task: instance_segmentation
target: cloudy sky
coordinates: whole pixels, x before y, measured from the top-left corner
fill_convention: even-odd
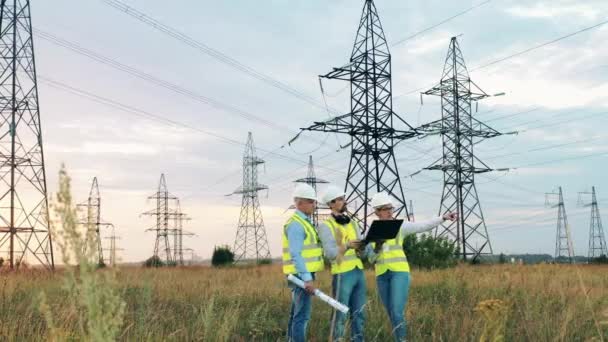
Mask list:
[[[197,235],[183,242],[200,256],[208,259],[215,244],[233,244],[241,198],[224,196],[240,186],[242,153],[248,130],[252,132],[260,155],[267,160],[259,179],[270,188],[260,198],[272,255],[279,256],[281,227],[287,215],[293,179],[305,176],[307,156],[311,151],[317,162],[317,175],[342,186],[348,163],[348,151],[338,151],[336,136],[326,140],[321,133],[306,133],[292,147],[283,147],[299,129],[314,121],[326,119],[317,76],[348,62],[363,2],[351,0],[185,1],[131,0],[126,3],[193,39],[189,44],[167,35],[100,1],[57,0],[32,2],[39,89],[49,191],[56,191],[59,166],[64,161],[72,177],[75,198],[85,201],[92,177],[98,176],[102,200],[102,217],[117,226],[124,261],[137,261],[152,255],[154,233],[144,231],[154,223],[139,214],[152,208],[153,203],[145,199],[155,191],[161,173],[165,174],[170,192],[182,199],[182,207],[192,218],[185,228]],[[489,94],[505,92],[505,96],[486,99],[479,106],[477,118],[502,131],[520,131],[518,135],[500,137],[478,144],[477,155],[493,167],[514,169],[477,177],[478,189],[495,253],[554,253],[557,209],[545,208],[544,193],[563,186],[576,254],[587,254],[590,209],[577,207],[578,193],[595,185],[601,205],[608,196],[608,183],[605,178],[608,153],[604,126],[608,115],[607,24],[491,65],[485,65],[607,20],[608,2],[600,0],[395,1],[377,0],[376,4],[392,54],[394,110],[414,126],[440,117],[438,99],[426,98],[421,107],[418,88],[428,88],[439,80],[450,38],[457,35],[473,80]],[[413,200],[417,219],[436,215],[441,192],[441,173],[426,171],[412,178],[404,177],[432,163],[442,154],[438,138],[402,143],[397,152],[408,198]],[[344,82],[324,82],[328,105],[345,113],[350,109]],[[477,8],[409,39],[416,33],[479,4]],[[272,86],[268,80],[277,80],[297,90],[296,94]],[[212,56],[205,46],[232,58]],[[98,60],[83,55],[83,48]]]

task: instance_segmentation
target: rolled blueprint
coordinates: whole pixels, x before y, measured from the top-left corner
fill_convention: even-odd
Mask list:
[[[314,295],[318,297],[321,300],[325,302],[337,310],[341,311],[342,313],[347,314],[349,310],[347,306],[341,303],[329,296],[324,293],[319,289],[315,289]],[[305,283],[300,279],[291,274],[286,278],[297,286],[303,289],[305,288]]]

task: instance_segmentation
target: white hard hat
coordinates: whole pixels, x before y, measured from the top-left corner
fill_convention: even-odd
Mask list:
[[[378,208],[387,205],[393,205],[393,203],[391,197],[385,192],[379,192],[373,196],[371,202],[371,206],[374,208]]]
[[[340,197],[344,197],[345,196],[345,192],[336,186],[331,185],[329,186],[328,186],[324,194],[321,199],[323,203],[327,204],[331,202],[333,200]]]
[[[315,191],[310,185],[301,183],[303,184],[299,184],[295,187],[292,198],[297,198],[306,199],[317,200],[316,192]]]

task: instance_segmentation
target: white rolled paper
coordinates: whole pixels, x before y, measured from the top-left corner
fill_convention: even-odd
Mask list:
[[[314,293],[318,298],[331,306],[337,310],[341,311],[342,313],[347,314],[349,310],[347,306],[339,302],[318,289],[315,289]],[[305,288],[305,282],[291,274],[287,278],[290,282],[303,289]]]

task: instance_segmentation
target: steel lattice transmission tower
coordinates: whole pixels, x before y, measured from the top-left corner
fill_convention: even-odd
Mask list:
[[[268,187],[258,183],[258,166],[265,162],[261,158],[257,157],[251,131],[249,132],[243,159],[243,185],[236,190],[232,194],[242,194],[242,205],[233,250],[236,262],[254,259],[259,260],[271,257],[269,250],[266,233],[259,202],[258,191],[268,189]]]
[[[18,266],[29,256],[33,256],[36,262],[50,269],[54,269],[54,259],[49,224],[49,217],[46,180],[36,74],[30,7],[29,0],[1,0],[0,5],[0,90],[0,182],[0,256],[6,260],[11,268]]]
[[[412,200],[410,200],[408,209],[409,213],[408,220],[412,222],[415,222],[415,217],[414,213],[413,204]]]
[[[304,183],[310,185],[318,194],[318,184],[326,184],[330,182],[316,177],[313,160],[312,156],[309,156],[309,160],[307,174],[306,178],[300,178],[295,180],[294,182],[299,183]],[[313,219],[313,225],[316,227],[318,224],[320,215],[319,214],[319,210],[328,211],[329,207],[324,203],[317,203],[312,219]],[[295,206],[291,205],[290,209],[295,209]],[[323,217],[323,214],[320,216]]]
[[[471,80],[457,40],[454,36],[450,43],[440,83],[422,94],[441,96],[442,119],[420,126],[418,130],[429,135],[440,134],[442,138],[443,153],[441,158],[425,169],[443,171],[443,191],[438,214],[452,211],[459,213],[459,219],[454,222],[450,221],[437,228],[435,232],[436,236],[447,237],[456,241],[460,257],[465,260],[471,257],[474,261],[482,254],[492,254],[492,248],[475,183],[475,175],[494,171],[474,154],[474,139],[485,139],[503,135],[473,117],[472,103],[489,96]]]
[[[125,250],[121,248],[117,248],[116,244],[116,240],[120,240],[120,237],[115,235],[115,229],[113,225],[111,225],[112,228],[110,236],[104,238],[104,239],[109,240],[109,246],[108,248],[104,248],[104,250],[108,252],[105,260],[105,264],[111,266],[109,267],[113,267],[116,265],[117,259],[116,253],[115,252]]]
[[[603,255],[608,257],[608,249],[601,221],[598,204],[596,196],[595,187],[593,186],[591,192],[579,192],[579,205],[586,207],[591,207],[590,228],[589,235],[588,258],[597,258]],[[591,202],[587,202],[583,200],[582,196],[587,196],[591,194]]]
[[[176,203],[174,218],[174,224],[173,228],[169,230],[169,234],[173,235],[174,244],[173,253],[173,259],[177,265],[182,266],[184,265],[184,259],[183,254],[184,250],[183,243],[183,236],[193,236],[194,234],[183,230],[183,222],[191,220],[186,214],[182,212],[180,202],[177,198]]]
[[[545,205],[552,208],[558,208],[556,245],[555,254],[556,261],[562,258],[567,258],[570,263],[574,263],[574,252],[570,229],[568,222],[561,185],[557,192],[545,193],[546,199]],[[556,205],[554,199],[556,196],[558,200]]]
[[[335,117],[325,122],[316,122],[311,126],[301,130],[346,134],[350,136],[351,156],[346,179],[345,190],[348,202],[355,205],[350,211],[363,223],[363,230],[367,228],[368,216],[372,214],[368,209],[368,200],[374,193],[385,191],[395,198],[395,214],[408,216],[405,197],[395,157],[395,147],[399,142],[417,135],[415,130],[392,110],[391,55],[376,8],[372,0],[365,0],[363,9],[349,63],[326,74],[321,78],[342,80],[350,83],[351,95],[351,104],[350,113]],[[395,128],[399,126],[405,127],[406,130]]]
[[[161,176],[157,192],[147,198],[156,201],[156,207],[153,209],[142,214],[148,216],[154,216],[156,219],[156,225],[146,230],[147,231],[155,231],[156,235],[153,256],[165,261],[168,264],[174,263],[174,259],[169,238],[170,230],[172,230],[170,223],[175,216],[175,212],[172,208],[172,202],[177,200],[177,198],[168,192],[164,174],[161,174]]]
[[[94,177],[92,183],[88,199],[85,203],[79,204],[76,207],[84,208],[85,212],[84,219],[79,223],[84,226],[87,231],[87,239],[92,238],[97,249],[96,254],[98,265],[105,265],[105,260],[102,246],[101,227],[105,227],[114,226],[110,223],[104,223],[101,219],[101,199],[98,184],[97,177]],[[85,248],[90,246],[87,242]]]

